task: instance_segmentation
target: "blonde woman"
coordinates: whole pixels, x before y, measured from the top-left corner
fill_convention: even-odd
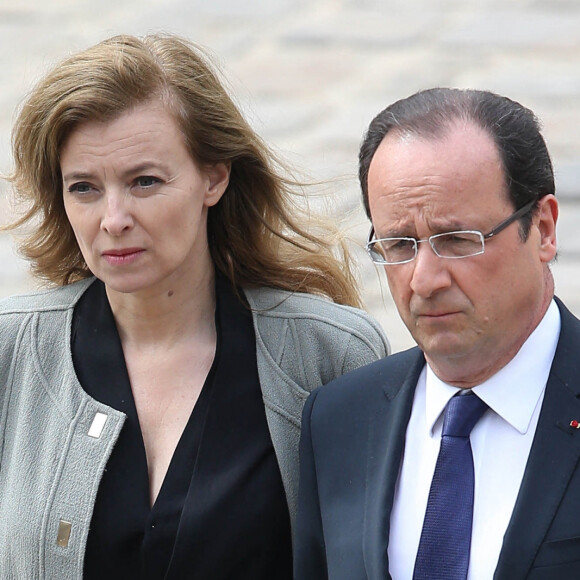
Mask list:
[[[355,307],[359,299],[346,263],[337,261],[329,244],[303,230],[290,212],[291,183],[282,178],[272,155],[233,104],[210,63],[198,48],[174,36],[113,37],[57,65],[34,89],[21,108],[13,133],[15,167],[11,179],[15,193],[30,209],[18,223],[30,229],[20,248],[39,277],[56,287],[47,292],[10,298],[0,303],[0,430],[0,577],[24,579],[195,579],[288,580],[292,577],[291,532],[296,508],[299,428],[303,402],[310,391],[349,370],[386,355],[389,346],[377,323]]]

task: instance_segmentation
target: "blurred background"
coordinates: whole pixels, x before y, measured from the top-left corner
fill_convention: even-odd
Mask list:
[[[358,147],[363,133],[373,116],[391,102],[426,87],[443,86],[490,89],[520,101],[539,115],[555,166],[561,213],[558,229],[559,259],[553,268],[557,294],[580,316],[580,73],[580,2],[574,0],[280,0],[69,0],[0,0],[0,174],[10,172],[10,131],[16,110],[28,90],[52,65],[68,55],[116,33],[142,34],[161,31],[178,33],[206,47],[223,70],[235,98],[255,129],[289,162],[313,180],[333,179],[324,188],[325,198],[316,197],[312,206],[330,212],[347,230],[353,246],[367,309],[381,321],[396,352],[413,344],[394,309],[383,274],[371,264],[362,248],[369,226],[362,209],[356,176]],[[0,232],[0,297],[36,288],[9,235]],[[6,183],[0,181],[0,224],[14,216]]]

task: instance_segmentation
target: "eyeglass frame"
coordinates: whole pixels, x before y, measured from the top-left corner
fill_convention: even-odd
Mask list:
[[[478,230],[458,230],[431,235],[428,238],[420,239],[404,236],[381,238],[374,240],[372,239],[375,232],[373,224],[371,227],[365,247],[373,263],[381,265],[399,265],[408,263],[413,261],[418,257],[418,243],[428,242],[434,252],[438,257],[446,259],[461,259],[483,254],[485,251],[485,240],[491,239],[505,229],[514,222],[528,213],[533,207],[538,200],[534,199],[524,205],[509,216],[485,234]],[[443,256],[438,253],[433,244],[432,239],[436,238],[442,235],[453,234],[459,233],[475,233],[481,235],[482,247],[482,251],[465,256]],[[413,257],[407,260],[396,262],[379,262],[373,259],[373,253],[369,245],[389,239],[398,239],[413,240],[415,253]]]

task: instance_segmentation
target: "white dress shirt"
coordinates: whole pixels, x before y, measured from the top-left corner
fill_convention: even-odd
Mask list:
[[[535,432],[546,385],[560,332],[560,314],[553,300],[544,317],[513,359],[496,374],[472,390],[490,407],[475,426],[471,434],[475,479],[472,541],[468,580],[491,580],[496,567],[504,536],[516,501]],[[390,574],[394,580],[411,580],[425,513],[430,486],[439,450],[444,411],[449,399],[460,390],[439,380],[427,364],[419,378],[414,398],[412,411],[406,434],[404,455],[395,493],[388,550]]]

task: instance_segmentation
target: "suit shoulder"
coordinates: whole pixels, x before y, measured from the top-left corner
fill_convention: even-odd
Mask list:
[[[410,375],[419,373],[425,363],[424,357],[418,346],[407,350],[394,354],[351,371],[320,387],[316,390],[319,398],[327,399],[364,395],[365,390],[379,388],[383,390],[401,385]]]

